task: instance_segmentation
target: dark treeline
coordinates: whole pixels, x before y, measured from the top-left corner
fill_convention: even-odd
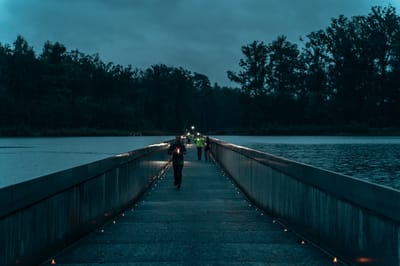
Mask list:
[[[211,86],[209,79],[204,75],[190,72],[181,68],[171,67],[164,65],[155,65],[144,71],[110,63],[106,64],[101,61],[98,55],[88,56],[76,50],[68,52],[65,46],[59,43],[46,42],[40,55],[36,57],[34,51],[23,37],[18,36],[12,47],[8,45],[0,45],[0,127],[2,135],[61,134],[127,134],[144,132],[161,133],[181,131],[193,123],[204,130],[223,128],[231,129],[237,126],[235,116],[240,91],[227,88],[222,88],[217,85]],[[234,110],[231,118],[225,117],[227,110]]]
[[[169,133],[183,130],[193,124],[205,132],[233,133],[269,133],[278,128],[287,130],[295,128],[362,129],[400,126],[400,44],[400,19],[393,7],[374,7],[368,15],[349,18],[343,16],[333,19],[327,29],[309,33],[302,49],[282,36],[268,44],[257,41],[242,47],[243,57],[239,64],[241,69],[239,73],[228,71],[228,78],[240,85],[238,89],[221,87],[217,84],[211,85],[207,76],[180,68],[163,65],[155,65],[145,70],[102,62],[98,55],[85,55],[77,50],[69,51],[60,43],[46,42],[40,55],[36,56],[32,48],[22,36],[18,36],[13,45],[0,44],[0,134],[5,135],[55,134],[103,134],[123,134],[136,132]]]
[[[230,79],[241,84],[242,91],[246,96],[244,104],[244,113],[250,126],[262,125],[261,127],[273,124],[296,125],[310,124],[315,125],[368,128],[373,127],[398,127],[400,122],[400,20],[394,8],[390,6],[386,8],[374,7],[368,15],[349,18],[341,16],[332,20],[328,28],[309,34],[304,46],[300,51],[296,44],[291,43],[282,35],[268,45],[256,41],[241,48],[245,58],[240,61],[242,71],[238,73],[228,72]]]

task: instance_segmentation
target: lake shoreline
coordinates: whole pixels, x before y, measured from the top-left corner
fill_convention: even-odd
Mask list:
[[[241,130],[231,131],[216,131],[212,133],[215,135],[227,135],[250,136],[277,136],[275,135],[284,136],[400,136],[400,128],[369,128],[347,127],[270,127],[272,128],[264,129]]]
[[[201,134],[206,135],[226,135],[249,136],[336,136],[400,136],[400,128],[372,128],[353,126],[294,126],[272,126],[267,128],[237,129],[209,130],[200,131]],[[105,129],[87,128],[67,129],[63,128],[59,129],[51,129],[33,130],[26,128],[0,128],[0,137],[80,137],[113,136],[157,136],[174,135],[178,133],[184,133],[184,131],[179,132],[172,130],[154,130],[132,131],[121,129]]]

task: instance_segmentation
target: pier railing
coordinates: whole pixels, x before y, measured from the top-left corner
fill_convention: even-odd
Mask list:
[[[149,184],[166,166],[168,159],[167,151],[168,143],[163,143],[108,158],[11,186],[0,189],[0,265],[36,265],[69,244],[78,239],[118,213],[131,204],[144,192]]]
[[[400,248],[399,244],[400,238],[400,192],[396,190],[347,176],[335,173],[264,153],[231,144],[213,139],[212,152],[219,163],[228,174],[234,179],[252,201],[267,212],[280,219],[294,230],[311,240],[333,254],[355,265],[399,265]]]

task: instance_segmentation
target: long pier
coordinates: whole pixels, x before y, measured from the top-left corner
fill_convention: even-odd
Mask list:
[[[183,172],[183,183],[180,190],[173,186],[173,172],[170,168],[166,173],[157,179],[136,204],[131,206],[91,234],[71,246],[53,258],[57,265],[215,265],[332,265],[333,257],[323,252],[269,216],[252,204],[230,179],[211,161],[197,160],[195,149],[189,148]]]
[[[183,185],[179,190],[173,186],[172,171],[169,167],[168,142],[125,153],[0,189],[0,265],[125,265],[373,265],[400,266],[400,192],[396,190],[254,150],[217,140],[211,139],[212,161],[197,160],[194,147],[189,147],[183,172]]]

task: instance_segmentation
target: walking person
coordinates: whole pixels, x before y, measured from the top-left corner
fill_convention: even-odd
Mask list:
[[[208,136],[207,135],[205,142],[204,150],[205,152],[205,161],[209,161],[208,160],[210,153],[210,141]]]
[[[202,155],[202,151],[204,144],[204,138],[202,136],[198,135],[197,136],[195,139],[195,144],[197,148],[197,152],[198,160],[201,160]]]
[[[175,186],[179,189],[180,189],[182,181],[182,173],[184,162],[184,156],[186,153],[186,149],[185,145],[181,142],[181,136],[176,136],[175,142],[170,145],[168,149],[168,154],[172,155],[172,160],[174,175],[174,186]]]

